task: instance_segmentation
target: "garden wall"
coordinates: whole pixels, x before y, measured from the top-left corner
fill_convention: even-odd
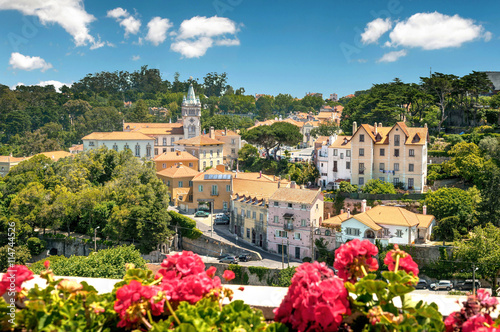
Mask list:
[[[280,269],[272,269],[264,267],[256,267],[237,265],[231,265],[220,263],[205,263],[207,269],[212,266],[217,268],[216,276],[218,276],[224,281],[222,275],[225,270],[232,270],[235,274],[235,279],[229,283],[233,284],[243,285],[262,286],[271,286],[278,283]]]
[[[352,199],[361,200],[365,199],[368,200],[400,200],[405,199],[418,200],[425,199],[425,194],[420,193],[400,194],[379,194],[357,193],[344,193],[340,193],[343,197]],[[335,199],[335,195],[328,194],[324,195]]]
[[[205,235],[203,235],[198,238],[194,240],[184,237],[182,240],[182,249],[187,250],[193,251],[199,255],[203,255],[207,256],[218,257],[224,254],[232,254],[237,255],[244,254],[248,254],[252,255],[252,260],[262,260],[261,255],[257,252],[240,247],[233,244],[224,242],[217,240]]]

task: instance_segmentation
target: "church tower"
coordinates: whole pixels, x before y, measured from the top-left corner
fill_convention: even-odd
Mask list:
[[[189,87],[187,96],[184,97],[181,108],[182,113],[184,134],[184,139],[195,137],[201,135],[201,125],[200,121],[201,115],[201,103],[199,98],[195,95],[192,83]]]

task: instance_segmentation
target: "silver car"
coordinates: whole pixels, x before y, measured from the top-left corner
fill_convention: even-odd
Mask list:
[[[453,284],[448,280],[441,280],[437,283],[433,283],[429,286],[433,290],[450,290],[453,288]]]

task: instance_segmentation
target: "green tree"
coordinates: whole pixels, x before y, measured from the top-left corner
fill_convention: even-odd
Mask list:
[[[316,138],[320,136],[331,136],[339,132],[339,126],[333,121],[329,120],[328,122],[322,123],[316,128],[312,129],[310,135],[311,133],[311,136]]]
[[[128,121],[133,122],[143,123],[146,122],[151,122],[152,118],[150,114],[147,106],[143,99],[141,99],[136,102],[135,106],[132,110],[132,111],[128,113],[127,118]]]
[[[395,188],[393,184],[389,182],[378,180],[380,179],[371,179],[362,187],[362,191],[365,193],[374,194],[396,194],[396,192]]]
[[[211,73],[207,73],[204,79],[203,88],[204,86],[205,95],[208,97],[213,96],[220,97],[225,92],[227,80],[227,75],[225,72],[221,74],[215,72]]]
[[[252,170],[254,165],[260,160],[260,155],[259,157],[258,149],[254,146],[250,144],[245,144],[238,152],[238,161],[241,168],[241,169],[246,170]]]
[[[421,83],[425,90],[436,98],[436,102],[440,109],[440,118],[438,126],[438,130],[440,133],[443,122],[449,117],[446,113],[448,105],[451,103],[450,95],[453,90],[453,84],[458,78],[457,76],[453,75],[438,73],[434,73],[429,77],[421,77]]]

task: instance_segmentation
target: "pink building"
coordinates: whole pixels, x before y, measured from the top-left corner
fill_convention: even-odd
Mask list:
[[[321,190],[300,189],[293,181],[288,188],[279,188],[269,199],[269,208],[267,234],[268,246],[268,251],[280,254],[283,253],[293,259],[302,259],[305,257],[311,257],[314,240],[320,238],[324,238],[329,248],[335,248],[335,234],[334,230],[319,228],[323,220],[324,207],[323,196]]]

